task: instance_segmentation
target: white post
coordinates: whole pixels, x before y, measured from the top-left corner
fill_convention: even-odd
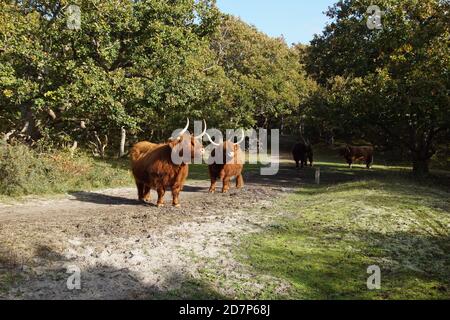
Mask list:
[[[318,167],[317,169],[316,167],[315,176],[315,180],[316,184],[320,184],[320,167]]]
[[[123,126],[122,128],[121,126],[121,137],[120,146],[119,157],[123,157],[125,154],[125,149],[126,135],[126,131]]]

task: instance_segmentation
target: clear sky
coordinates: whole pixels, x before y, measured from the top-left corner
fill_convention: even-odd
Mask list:
[[[301,42],[307,45],[315,33],[320,34],[327,22],[327,18],[323,13],[330,6],[338,1],[335,0],[217,0],[217,3],[222,12],[232,14],[239,17],[246,22],[255,26],[260,30],[271,36],[277,37],[283,34],[288,44]]]

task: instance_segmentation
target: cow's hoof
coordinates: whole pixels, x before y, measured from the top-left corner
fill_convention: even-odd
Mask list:
[[[173,204],[173,207],[175,208],[179,208],[182,206],[179,204]]]
[[[208,192],[212,194],[215,193],[215,190],[211,189],[208,191]]]
[[[163,207],[166,205],[163,203],[158,203],[157,206],[158,208]]]

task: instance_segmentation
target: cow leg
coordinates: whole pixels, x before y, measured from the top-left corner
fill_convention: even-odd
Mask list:
[[[370,169],[373,163],[373,157],[369,157],[366,162],[367,169]]]
[[[173,203],[172,203],[174,207],[180,207],[179,194],[182,188],[181,186],[173,186],[172,189],[172,193]]]
[[[138,192],[138,198],[140,201],[144,200],[144,184],[136,181],[136,184]]]
[[[299,161],[296,161],[296,168],[299,168]]]
[[[217,179],[215,178],[211,178],[211,184],[209,189],[209,193],[215,193],[216,189],[216,187]]]
[[[244,182],[242,174],[239,174],[236,178],[236,188],[240,189],[244,187]]]
[[[164,206],[164,197],[165,191],[164,187],[159,187],[157,190],[158,195],[157,206],[160,207]]]
[[[143,201],[148,203],[151,202],[151,195],[150,193],[151,189],[148,185],[144,185],[143,190],[143,199],[142,199]]]
[[[223,184],[222,193],[227,193],[229,191],[230,187],[230,178],[229,176],[225,176],[222,180],[223,180]]]

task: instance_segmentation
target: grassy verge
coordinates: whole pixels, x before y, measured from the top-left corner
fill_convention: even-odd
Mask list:
[[[13,146],[0,145],[0,197],[4,199],[15,198],[28,195],[58,194],[73,191],[97,189],[132,185],[132,179],[129,170],[129,162],[125,159],[113,159],[105,160],[95,159],[88,155],[81,152],[72,157],[69,153],[62,151],[51,153],[40,153],[25,146]]]
[[[287,297],[293,299],[443,299],[450,298],[450,192],[397,177],[398,176],[336,183],[337,177],[323,186],[306,185],[279,203],[276,210],[285,217],[274,222],[266,231],[246,238],[244,248],[240,253],[241,260],[252,268],[256,274],[272,276],[287,282],[290,286]],[[381,268],[381,290],[371,291],[367,289],[367,267],[376,264]],[[267,291],[264,296],[275,299],[280,297]]]

